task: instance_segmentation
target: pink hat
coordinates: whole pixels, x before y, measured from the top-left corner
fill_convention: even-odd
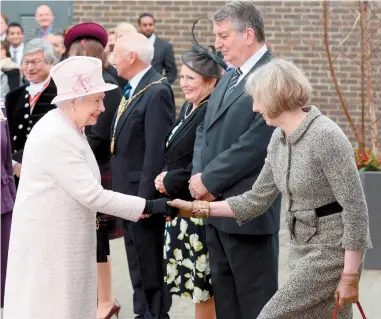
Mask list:
[[[50,70],[50,74],[56,84],[57,90],[57,96],[52,100],[51,104],[66,100],[82,97],[93,94],[108,91],[117,88],[117,85],[105,83],[102,74],[102,63],[100,59],[91,57],[79,56],[68,58],[57,64]]]
[[[64,38],[64,44],[66,49],[69,50],[72,43],[78,39],[89,38],[93,38],[99,41],[105,47],[108,41],[108,34],[106,30],[100,25],[96,23],[92,22],[85,22],[74,26],[68,31]]]

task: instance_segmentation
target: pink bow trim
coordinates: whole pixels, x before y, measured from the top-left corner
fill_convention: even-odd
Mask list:
[[[88,75],[81,73],[74,73],[73,75],[74,79],[74,83],[72,88],[74,92],[75,92],[82,95],[86,94],[90,89],[90,87],[89,83],[90,79]]]

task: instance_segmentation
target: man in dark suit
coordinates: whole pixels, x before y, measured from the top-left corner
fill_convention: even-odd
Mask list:
[[[117,40],[114,51],[114,62],[119,75],[129,81],[124,90],[124,94],[112,127],[111,149],[112,153],[112,189],[121,193],[138,196],[148,199],[154,199],[159,195],[155,188],[154,179],[162,170],[164,166],[164,140],[175,120],[175,107],[173,93],[169,84],[151,65],[153,54],[153,46],[147,38],[138,33],[129,33]],[[131,280],[134,291],[133,304],[137,318],[148,318],[152,319],[167,318],[171,303],[171,297],[164,284],[163,253],[163,239],[165,218],[153,216],[134,223],[128,221],[124,222],[124,235]]]
[[[22,70],[26,78],[30,83],[20,87],[8,93],[5,100],[8,118],[12,149],[13,166],[16,177],[20,177],[23,150],[29,134],[34,125],[49,111],[56,107],[50,103],[57,94],[56,86],[49,75],[50,69],[54,65],[55,59],[54,50],[52,45],[47,40],[36,38],[27,43],[23,53]]]
[[[193,160],[193,175],[190,181],[190,190],[193,198],[211,201],[217,199],[223,199],[243,193],[251,188],[263,167],[267,148],[274,128],[268,127],[260,114],[252,111],[253,100],[245,92],[244,86],[247,76],[260,66],[268,62],[273,58],[265,44],[264,24],[259,12],[251,1],[233,1],[220,8],[214,16],[214,31],[216,35],[215,47],[224,54],[224,59],[236,68],[225,75],[213,92],[210,98],[205,120],[198,128]],[[218,319],[232,319],[257,318],[262,308],[277,290],[278,284],[278,271],[280,203],[279,197],[264,215],[240,227],[235,220],[227,218],[209,218],[207,228],[207,245],[210,257],[212,280]]]
[[[152,62],[152,66],[162,75],[164,70],[169,83],[172,84],[176,79],[177,73],[176,62],[174,56],[172,45],[167,41],[156,36],[155,31],[155,20],[152,14],[144,13],[140,15],[138,20],[139,32],[146,36],[150,40],[154,47],[154,56]]]

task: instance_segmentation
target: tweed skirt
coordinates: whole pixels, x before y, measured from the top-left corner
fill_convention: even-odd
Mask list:
[[[345,251],[342,247],[343,229],[342,214],[338,213],[324,217],[318,218],[314,210],[306,211],[287,212],[286,219],[291,237],[289,260],[290,274],[283,285],[265,306],[257,319],[331,319],[335,306],[335,291],[340,280],[344,265],[344,257]],[[339,313],[336,319],[347,319],[352,318],[352,305],[348,304]]]

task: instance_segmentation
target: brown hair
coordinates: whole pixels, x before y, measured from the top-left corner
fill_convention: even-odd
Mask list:
[[[10,58],[11,56],[9,48],[9,43],[7,41],[3,41],[2,39],[1,44],[1,49],[4,49],[6,52],[6,57]]]
[[[6,15],[2,14],[1,15],[1,16],[4,20],[7,25],[8,25],[8,21],[9,23],[8,18]]]
[[[269,118],[273,119],[277,117],[285,111],[294,111],[304,107],[309,103],[312,93],[312,87],[308,79],[300,69],[294,63],[281,59],[273,59],[272,61],[260,67],[248,77],[246,84],[246,90],[249,95],[253,97],[254,101],[261,103],[266,107]]]
[[[103,46],[98,40],[90,38],[85,38],[83,39],[79,39],[74,41],[71,45],[69,51],[71,56],[86,56],[93,57],[97,58],[101,60],[104,67],[107,67],[107,61]]]

